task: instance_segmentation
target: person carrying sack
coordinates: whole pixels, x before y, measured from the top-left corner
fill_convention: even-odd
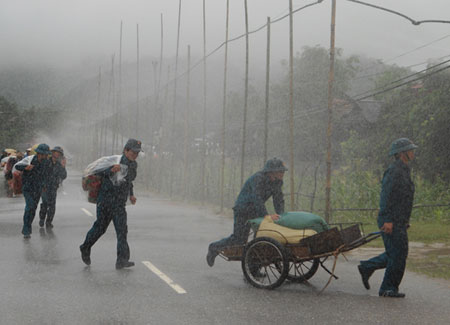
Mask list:
[[[136,160],[141,149],[141,142],[135,139],[129,139],[124,148],[120,162],[97,174],[101,179],[101,185],[97,200],[97,218],[92,227],[88,232],[84,241],[80,248],[82,261],[87,265],[91,265],[91,260],[90,255],[92,247],[95,243],[106,231],[111,221],[113,221],[117,237],[117,252],[116,269],[120,269],[135,266],[134,262],[129,261],[130,256],[130,252],[127,240],[127,213],[125,207],[128,197],[133,205],[137,202],[133,190],[133,181],[135,180],[137,172],[137,165]],[[112,178],[123,169],[127,169],[126,176],[119,180]]]

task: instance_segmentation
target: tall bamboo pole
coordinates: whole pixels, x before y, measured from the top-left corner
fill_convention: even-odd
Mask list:
[[[244,0],[245,17],[246,43],[246,49],[245,72],[245,77],[244,100],[243,122],[242,137],[241,161],[241,187],[243,186],[244,178],[245,160],[246,138],[246,124],[247,120],[248,98],[248,84],[249,62],[249,38],[248,15],[248,11],[247,0]]]
[[[202,136],[202,153],[201,174],[202,200],[202,204],[204,204],[206,187],[205,181],[206,165],[206,117],[207,109],[206,111],[207,88],[206,84],[207,80],[206,49],[206,9],[205,0],[203,0],[203,113]]]
[[[177,86],[177,79],[179,50],[180,29],[181,15],[181,0],[179,0],[178,22],[176,50],[175,67],[174,87],[173,100],[172,113],[171,140],[171,144],[170,149],[171,153],[170,166],[170,176],[169,195],[172,196],[173,178],[174,172],[173,174],[173,169],[175,149],[175,122],[176,108]]]
[[[336,0],[332,0],[331,26],[330,43],[330,63],[328,85],[328,116],[327,139],[327,156],[326,163],[327,167],[326,184],[326,199],[325,218],[328,223],[331,219],[331,201],[330,197],[331,191],[331,153],[332,147],[331,143],[332,131],[332,117],[333,95],[334,74],[335,52],[335,33],[336,11]]]
[[[227,0],[226,5],[226,21],[225,44],[224,67],[223,94],[222,120],[221,145],[222,156],[221,162],[220,185],[220,189],[221,203],[220,212],[224,211],[223,210],[224,204],[224,199],[225,177],[224,173],[225,169],[225,149],[226,125],[227,89],[227,79],[228,57],[228,50],[229,28],[229,0]]]
[[[101,79],[102,75],[101,70],[101,65],[99,68],[98,81],[98,85],[97,100],[96,104],[97,110],[97,115],[98,113],[100,117],[99,120],[99,124],[100,128],[96,128],[95,132],[94,145],[94,154],[92,158],[98,157],[100,149],[101,139],[101,134],[102,128],[101,130],[102,120],[102,112],[100,107],[101,89]]]
[[[163,108],[161,116],[161,124],[160,137],[159,148],[160,162],[158,170],[158,180],[157,182],[159,191],[163,189],[163,174],[165,163],[165,157],[164,152],[166,151],[166,147],[169,142],[168,133],[168,125],[165,125],[165,121],[164,116],[168,106],[168,102],[169,84],[171,68],[169,64],[167,67],[167,82],[165,88],[163,103]]]
[[[188,46],[188,62],[187,77],[186,100],[185,114],[184,131],[184,155],[183,159],[184,163],[183,182],[183,190],[184,188],[183,194],[184,198],[186,198],[188,187],[187,177],[188,173],[188,150],[189,140],[188,142],[189,134],[189,122],[190,100],[190,79],[191,57],[191,49],[189,44]]]
[[[136,25],[137,46],[137,50],[136,55],[137,55],[136,74],[136,109],[135,130],[135,137],[138,138],[139,134],[139,109],[140,111],[139,104],[140,97],[139,90],[139,62],[139,33],[139,24]]]
[[[115,126],[114,130],[115,134],[113,144],[112,151],[112,155],[118,148],[119,134],[118,134],[120,129],[119,124],[119,120],[118,116],[121,109],[122,97],[121,99],[122,83],[122,45],[123,27],[123,23],[121,20],[120,27],[120,32],[119,53],[119,71],[118,90],[116,107],[115,120]]]
[[[114,113],[114,109],[116,104],[115,95],[115,85],[114,66],[115,54],[113,54],[111,58],[111,70],[110,83],[108,92],[107,103],[107,108],[111,108],[110,109],[109,113]],[[108,124],[109,116],[108,116],[108,120],[107,120],[105,119],[103,130],[103,145],[104,151],[102,151],[102,156],[107,154],[107,140]],[[113,119],[111,119],[110,124],[111,134],[114,135],[114,123]],[[109,115],[114,116],[113,114],[108,114],[108,111],[106,115]],[[113,135],[112,141],[114,141],[114,137]]]
[[[266,78],[265,101],[265,118],[264,145],[264,159],[263,164],[267,161],[268,149],[268,125],[269,103],[269,94],[270,72],[270,32],[271,34],[270,27],[271,21],[270,17],[267,17],[267,39],[266,62]]]
[[[293,9],[292,0],[289,0],[289,130],[290,160],[290,164],[289,168],[290,172],[290,207],[292,211],[294,208],[294,170],[294,113],[293,90],[293,80],[294,76],[293,63]]]
[[[159,99],[161,88],[162,71],[163,61],[163,53],[164,37],[163,18],[163,14],[161,13],[161,24],[160,31],[161,29],[160,46],[160,55],[159,66],[158,83],[156,97],[156,102],[155,107],[158,112],[158,115],[160,119],[156,125],[158,125],[160,129],[162,126],[162,110],[159,106]]]

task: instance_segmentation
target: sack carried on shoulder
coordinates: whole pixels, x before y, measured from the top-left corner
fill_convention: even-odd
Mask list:
[[[97,201],[98,194],[102,183],[101,181],[101,177],[97,175],[87,175],[89,176],[84,176],[82,179],[82,186],[83,190],[88,192],[88,202],[92,203],[96,203]]]

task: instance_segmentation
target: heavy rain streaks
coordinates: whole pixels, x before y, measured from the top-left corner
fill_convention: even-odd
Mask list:
[[[450,164],[448,159],[450,62],[449,1],[255,0],[55,1],[26,2],[3,0],[0,15],[0,148],[2,152],[0,202],[0,275],[0,323],[93,323],[168,324],[275,323],[448,323],[450,229],[448,223]],[[382,271],[371,272],[374,265],[400,270],[404,267],[384,261],[384,248],[407,265],[400,288],[387,288]],[[397,201],[401,217],[388,209],[390,188],[408,198]],[[390,241],[391,223],[395,235],[402,229],[402,247]],[[403,171],[400,187],[390,186],[395,172]],[[391,299],[400,293],[406,293],[406,299]],[[377,239],[381,228],[385,240]]]

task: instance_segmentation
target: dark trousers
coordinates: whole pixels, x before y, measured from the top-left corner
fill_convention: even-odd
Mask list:
[[[250,214],[246,212],[236,211],[235,209],[234,214],[234,221],[233,232],[230,236],[217,241],[210,244],[209,247],[210,250],[217,253],[225,247],[235,245],[242,245],[247,243],[248,238],[251,226],[248,222],[248,220],[255,217],[255,214]]]
[[[22,234],[24,235],[28,235],[32,233],[32,223],[34,219],[39,200],[41,195],[40,191],[32,192],[34,191],[23,191],[23,193],[25,200],[26,206],[25,204],[25,209],[23,219],[23,225]]]
[[[385,248],[385,252],[377,256],[366,261],[361,261],[361,265],[365,271],[370,274],[376,270],[386,268],[382,284],[379,291],[381,293],[388,290],[398,292],[400,283],[401,283],[405,270],[408,253],[408,239],[406,227],[399,229],[395,229],[391,235],[385,234],[383,232],[382,236]]]
[[[115,228],[117,239],[117,262],[125,262],[129,260],[130,256],[130,252],[127,240],[127,215],[125,205],[121,205],[103,202],[97,203],[97,219],[87,234],[84,242],[80,248],[84,250],[90,250],[95,243],[106,231],[112,219]]]
[[[55,214],[56,206],[56,202],[57,190],[50,190],[48,189],[42,192],[42,199],[40,207],[39,216],[41,220],[45,220],[46,218],[46,224],[51,224],[53,220]]]

